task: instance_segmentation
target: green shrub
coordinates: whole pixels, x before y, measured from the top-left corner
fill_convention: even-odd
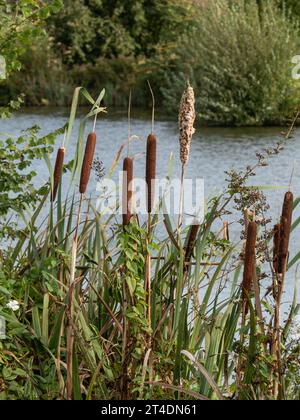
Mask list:
[[[36,42],[28,51],[22,60],[22,65],[23,69],[21,73],[15,73],[6,83],[6,87],[2,90],[0,99],[3,101],[21,94],[23,94],[25,104],[34,106],[43,105],[51,105],[62,106],[68,103],[74,88],[74,82],[66,66],[64,65],[60,56],[55,49],[50,38],[46,35],[37,37]]]
[[[189,30],[183,37],[175,52],[177,57],[168,63],[175,71],[166,71],[164,86],[162,90],[165,100],[165,104],[170,110],[177,104],[186,79],[190,78],[201,100],[199,107],[201,116],[205,121],[219,124],[238,125],[257,125],[278,122],[287,115],[300,98],[299,85],[292,79],[291,72],[292,67],[291,60],[298,50],[299,38],[296,23],[290,21],[286,14],[276,7],[276,1],[267,0],[259,10],[256,0],[234,1],[228,7],[228,0],[217,0],[204,5],[194,0],[194,18]]]

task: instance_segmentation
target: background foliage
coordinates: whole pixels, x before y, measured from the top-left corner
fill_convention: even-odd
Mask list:
[[[26,105],[68,105],[71,93],[75,85],[83,85],[93,92],[99,91],[105,85],[107,89],[106,105],[126,106],[129,90],[133,89],[133,104],[137,106],[148,106],[151,102],[146,81],[150,80],[155,90],[157,103],[167,111],[173,110],[178,102],[184,78],[190,77],[198,90],[206,97],[200,114],[208,122],[236,125],[276,123],[290,112],[290,108],[299,100],[299,88],[291,79],[291,58],[299,52],[299,2],[276,0],[219,0],[212,2],[201,0],[126,1],[122,0],[65,0],[59,14],[50,14],[58,9],[60,1],[55,1],[45,9],[43,2],[23,2],[29,8],[31,3],[40,8],[38,15],[48,18],[44,32],[34,18],[28,28],[25,24],[23,35],[18,35],[17,51],[12,54],[22,55],[23,73],[14,75],[1,89],[0,97],[4,103],[24,92]],[[14,61],[9,57],[10,67],[16,70],[20,68],[20,60]],[[8,20],[12,18],[13,12],[3,6]],[[5,38],[5,30],[1,29],[1,38]],[[4,27],[9,28],[3,21]]]
[[[274,6],[274,1],[267,0],[258,8],[256,0],[249,0],[245,3],[233,0],[228,8],[228,0],[216,0],[200,8],[188,34],[182,37],[181,43],[176,49],[176,59],[169,63],[176,69],[170,74],[164,72],[165,80],[162,89],[166,104],[174,110],[186,79],[190,78],[201,97],[201,115],[206,121],[231,125],[255,125],[279,122],[297,106],[300,96],[299,83],[291,78],[291,58],[298,52],[299,40],[296,22],[288,24],[286,15]]]

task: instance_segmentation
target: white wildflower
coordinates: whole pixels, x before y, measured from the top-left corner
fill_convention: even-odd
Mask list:
[[[12,300],[5,306],[9,309],[10,309],[15,312],[18,310],[19,310],[20,306],[19,302],[16,301],[16,300]]]

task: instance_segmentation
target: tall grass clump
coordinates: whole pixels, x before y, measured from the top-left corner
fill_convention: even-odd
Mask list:
[[[165,105],[175,111],[182,89],[188,76],[197,93],[201,94],[201,107],[198,111],[202,119],[209,123],[227,125],[260,125],[280,122],[287,117],[299,102],[300,92],[299,81],[292,80],[291,73],[292,67],[291,60],[293,56],[299,54],[299,30],[297,21],[286,10],[279,10],[277,0],[268,0],[261,2],[259,7],[257,0],[237,1],[220,0],[205,2],[195,0],[191,2],[191,15],[189,28],[175,48],[174,59],[167,62],[175,70],[170,75],[166,70],[162,91],[165,98]]]
[[[225,400],[285,400],[298,398],[297,387],[299,380],[299,343],[294,339],[293,330],[299,310],[296,297],[291,305],[287,320],[282,318],[282,296],[292,270],[300,259],[300,253],[287,262],[290,233],[299,227],[299,219],[292,221],[293,213],[300,203],[290,192],[285,195],[281,221],[274,240],[274,230],[265,219],[265,198],[259,188],[248,185],[256,167],[265,165],[270,149],[251,167],[240,173],[233,170],[228,175],[229,186],[220,194],[207,200],[204,219],[201,225],[178,228],[177,221],[165,211],[162,196],[159,203],[160,214],[149,214],[148,223],[142,221],[128,205],[134,198],[133,157],[122,156],[126,143],[119,149],[108,173],[110,177],[116,169],[124,173],[123,196],[116,203],[116,214],[112,215],[103,214],[92,196],[86,197],[96,145],[96,131],[101,131],[101,125],[89,135],[84,152],[85,127],[91,119],[105,110],[100,106],[104,92],[95,101],[87,91],[81,88],[75,91],[65,142],[65,170],[69,176],[60,177],[61,188],[55,202],[49,203],[53,172],[49,153],[43,154],[50,174],[43,193],[32,212],[21,211],[23,233],[0,252],[0,314],[7,324],[6,339],[0,341],[0,399],[87,400]],[[233,242],[220,231],[220,223],[228,218],[229,210],[241,220],[240,212],[247,215],[241,231],[242,241]],[[78,134],[73,127],[80,95],[88,101],[92,109],[80,121]],[[152,166],[147,177],[148,182],[154,178],[154,148],[150,147],[144,165]],[[272,254],[284,260],[284,276],[272,266]],[[70,155],[69,143],[76,142],[75,155]],[[117,215],[119,206],[123,206],[123,218]],[[276,146],[281,150],[286,140]],[[47,202],[50,210],[44,211]]]

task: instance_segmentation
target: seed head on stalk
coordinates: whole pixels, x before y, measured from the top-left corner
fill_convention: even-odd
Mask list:
[[[155,193],[155,189],[156,167],[156,160],[157,140],[155,134],[150,134],[147,140],[146,163],[146,180],[148,193],[147,198],[147,207],[149,215],[152,212],[154,203]]]
[[[189,157],[192,137],[195,132],[194,123],[196,118],[195,103],[195,97],[193,88],[188,84],[187,88],[184,92],[181,101],[180,106],[179,119],[180,141],[180,156],[183,167],[187,164]]]
[[[273,255],[273,267],[276,274],[278,274],[279,253],[280,249],[281,235],[281,228],[282,230],[281,224],[277,224],[274,228],[274,236]]]
[[[56,198],[58,190],[59,185],[61,178],[63,170],[65,151],[65,149],[66,148],[62,147],[58,149],[56,160],[53,177],[53,190],[51,196],[51,201],[54,202]]]
[[[96,144],[96,134],[97,133],[93,132],[89,134],[86,145],[85,153],[83,161],[81,174],[80,185],[80,194],[85,194],[89,182],[92,165],[93,163]]]
[[[184,183],[186,167],[189,157],[192,139],[192,137],[195,132],[194,124],[196,116],[195,105],[195,97],[193,88],[189,84],[183,94],[180,105],[179,118],[180,144],[180,157],[182,165],[181,184],[180,201],[178,225],[178,230],[182,224],[183,205],[184,187]]]
[[[278,260],[278,270],[279,274],[283,274],[284,275],[287,269],[288,258],[289,252],[289,245],[291,232],[293,213],[293,209],[294,197],[292,192],[287,192],[285,196],[284,201],[281,220],[281,225],[280,242]]]

